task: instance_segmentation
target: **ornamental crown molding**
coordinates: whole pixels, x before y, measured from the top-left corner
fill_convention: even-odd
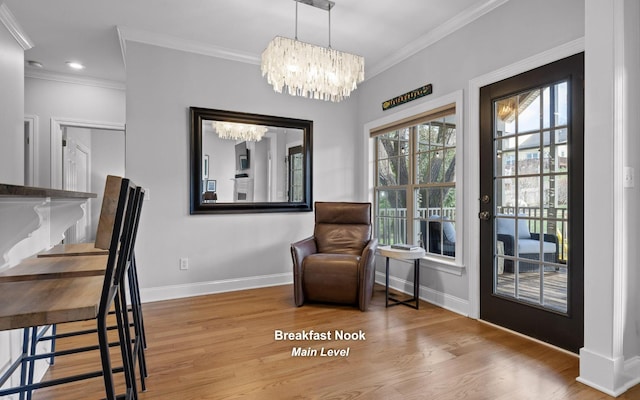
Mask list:
[[[366,75],[367,79],[379,74],[426,48],[465,26],[509,1],[510,0],[491,0],[481,2],[475,7],[470,8],[443,23],[423,36],[411,42],[381,62],[376,64],[366,71]]]
[[[123,82],[109,80],[90,77],[79,76],[42,70],[34,70],[25,68],[25,78],[29,78],[47,80],[57,82],[74,84],[120,90],[126,90],[126,84]]]
[[[0,21],[6,28],[11,34],[18,43],[24,50],[28,50],[35,46],[34,44],[20,25],[13,14],[11,12],[6,4],[2,3],[0,6]]]
[[[130,41],[157,46],[209,56],[256,65],[260,65],[260,56],[255,54],[249,53],[213,45],[197,41],[184,39],[169,35],[163,34],[122,26],[118,26],[117,29],[123,57],[126,66],[126,42]]]
[[[256,65],[260,65],[261,55],[217,46],[197,41],[183,39],[169,35],[122,26],[117,27],[123,59],[126,67],[126,42],[131,41],[209,56]],[[480,2],[477,6],[468,9],[448,20],[425,35],[406,45],[390,56],[369,68],[365,67],[365,80],[381,73],[465,26],[509,1],[510,0],[489,0]]]

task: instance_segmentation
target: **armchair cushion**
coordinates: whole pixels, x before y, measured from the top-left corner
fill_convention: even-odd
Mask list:
[[[315,235],[317,245],[319,253],[343,254],[360,255],[369,240],[371,230],[369,226],[365,226],[338,224],[328,224],[324,223],[316,226]]]
[[[309,256],[305,258],[302,269],[304,278],[303,285],[304,296],[316,301],[349,304],[357,304],[358,300],[357,291],[350,289],[358,286],[358,264],[360,260],[359,256],[344,254],[327,254],[317,253]]]
[[[316,202],[316,209],[314,235],[319,253],[347,254],[360,255],[362,251],[371,237],[371,212],[370,207],[362,207],[362,203],[344,203]]]

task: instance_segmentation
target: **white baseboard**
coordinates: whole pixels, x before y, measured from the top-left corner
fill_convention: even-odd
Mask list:
[[[420,299],[445,309],[465,316],[469,316],[469,301],[452,296],[448,294],[437,291],[428,287],[420,286],[419,295]],[[413,283],[390,275],[389,286],[394,289],[407,294],[413,294]],[[385,285],[385,274],[381,272],[376,272],[376,283],[383,285]]]
[[[592,387],[611,396],[615,397],[619,396],[640,382],[640,357],[638,356],[625,361],[622,357],[615,359],[596,353],[583,347],[580,351],[580,375],[576,380],[584,384]]]
[[[143,303],[203,295],[273,286],[285,285],[293,283],[293,273],[282,273],[244,278],[176,285],[148,288],[141,288],[141,296]],[[468,300],[461,299],[432,289],[421,286],[420,291],[420,299],[459,314],[468,316],[469,304]],[[390,281],[390,287],[407,294],[413,293],[413,283],[391,276]],[[384,285],[385,277],[384,273],[376,272],[376,283]]]
[[[283,273],[279,274],[267,275],[225,280],[193,283],[149,288],[141,288],[140,292],[142,303],[151,302],[203,295],[265,287],[289,284],[293,282],[293,273]]]

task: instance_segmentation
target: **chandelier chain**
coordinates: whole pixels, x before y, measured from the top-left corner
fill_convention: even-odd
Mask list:
[[[328,48],[331,48],[331,8],[329,8],[328,13]]]

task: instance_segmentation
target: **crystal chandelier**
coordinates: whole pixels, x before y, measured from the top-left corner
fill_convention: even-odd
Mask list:
[[[230,122],[218,121],[212,121],[212,125],[216,132],[221,139],[243,140],[248,141],[260,141],[268,130],[266,126]]]
[[[364,58],[353,54],[338,51],[331,48],[330,27],[330,11],[335,3],[327,0],[295,0],[296,4],[296,35],[294,39],[277,36],[272,40],[262,54],[262,61],[261,66],[262,74],[278,93],[282,93],[286,85],[289,95],[306,97],[328,101],[338,102],[349,96],[351,92],[357,88],[357,84],[364,80]],[[297,7],[299,1],[328,11],[329,15],[329,44],[327,48],[306,43],[297,40]]]

